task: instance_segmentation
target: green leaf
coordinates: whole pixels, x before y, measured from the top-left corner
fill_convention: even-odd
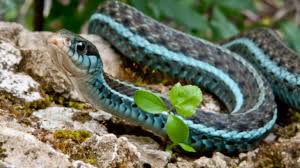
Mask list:
[[[162,13],[166,16],[185,26],[190,29],[200,30],[205,32],[209,30],[209,27],[207,22],[205,18],[203,18],[201,14],[200,14],[193,8],[193,4],[194,2],[190,0],[182,0],[178,1],[170,0],[162,0],[160,1],[159,2],[159,6]]]
[[[196,109],[200,104],[202,100],[202,93],[200,89],[196,86],[189,85],[183,86],[179,83],[178,83],[170,90],[169,94],[169,98],[172,105],[176,108],[176,112],[184,117],[189,117],[193,115]]]
[[[214,8],[213,12],[212,21],[211,19],[211,24],[214,34],[216,40],[227,38],[228,38],[239,33],[239,32],[236,26],[229,21],[225,16],[218,8]]]
[[[239,11],[248,9],[251,10],[255,10],[255,5],[253,1],[254,0],[238,0],[240,1],[234,0],[226,0],[222,1],[216,1],[218,2],[217,4],[223,7],[230,8],[228,9],[233,9]]]
[[[196,151],[193,147],[183,143],[179,143],[179,146],[184,150],[188,152],[196,152]]]
[[[139,10],[148,15],[153,17],[158,18],[159,14],[158,8],[157,5],[156,5],[150,0],[151,1],[147,0],[133,0],[129,1],[131,5],[132,5]]]
[[[294,49],[296,52],[300,53],[300,32],[299,28],[294,24],[289,22],[285,22],[281,24],[281,29],[284,34],[284,38],[290,48]]]
[[[176,144],[184,142],[188,137],[189,135],[189,129],[186,124],[185,124],[183,120],[182,120],[176,116],[172,114],[171,113],[168,117],[166,125],[166,128],[167,134],[171,141]]]
[[[137,90],[134,95],[134,100],[138,107],[142,109],[144,111],[149,113],[156,114],[166,111],[168,111],[167,110],[164,103],[162,99],[156,95],[148,91],[142,90]]]

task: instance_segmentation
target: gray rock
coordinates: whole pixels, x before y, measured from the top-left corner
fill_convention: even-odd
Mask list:
[[[99,110],[95,112],[90,112],[89,114],[93,119],[101,122],[102,121],[106,121],[111,119],[112,117],[113,116],[109,113]]]
[[[0,40],[0,56],[1,54],[0,61],[0,69],[3,70],[11,71],[15,70],[16,67],[20,62],[22,58],[20,51],[15,47],[13,43],[9,42],[3,41]]]
[[[0,168],[16,168],[16,167],[12,165],[7,163],[0,160]]]
[[[67,156],[62,154],[58,152],[48,145],[43,143],[38,140],[33,136],[29,134],[12,129],[3,127],[0,127],[0,141],[2,144],[1,149],[5,149],[5,153],[6,157],[2,159],[6,163],[15,167],[30,168],[55,167],[59,167],[64,168],[72,165]]]
[[[131,135],[127,135],[123,137],[126,137],[132,143],[137,147],[137,149],[141,154],[140,160],[142,161],[144,165],[149,165],[156,168],[165,167],[167,164],[170,158],[171,157],[169,153],[164,151],[159,150],[159,144],[152,139],[148,137],[140,137]]]
[[[212,158],[202,157],[194,161],[194,167],[197,168],[225,168],[232,167],[236,166],[236,161],[233,159],[222,154],[222,153],[217,152],[215,153],[214,153]]]
[[[270,133],[264,140],[264,142],[268,143],[272,143],[276,140],[277,136],[273,133]]]
[[[75,168],[97,168],[95,166],[85,163],[79,160],[75,161],[72,162],[72,166]]]
[[[49,107],[49,108],[41,110],[35,111],[32,115],[38,118],[40,118],[39,119],[38,123],[40,128],[43,128],[47,130],[53,131],[57,129],[73,129],[77,130],[82,129],[87,130],[98,135],[102,135],[107,133],[106,128],[97,121],[93,119],[84,122],[74,121],[73,116],[77,113],[83,113],[82,111],[69,108],[61,107]],[[89,115],[88,111],[86,115]],[[97,113],[101,113],[100,111]],[[89,113],[93,113],[95,112],[91,112]]]
[[[191,168],[195,167],[194,164],[190,158],[190,160],[186,160],[189,158],[185,158],[185,159],[181,157],[177,157],[176,160],[176,162],[174,163],[168,163],[167,168]]]
[[[17,42],[19,39],[19,33],[24,30],[22,26],[20,24],[8,22],[1,22],[0,20],[0,35],[1,33],[0,39],[8,41],[11,41],[13,43],[17,43]]]
[[[123,137],[122,137],[118,139],[115,135],[111,134],[107,134],[100,137],[98,136],[94,136],[87,141],[83,143],[83,146],[87,146],[92,148],[96,157],[97,163],[95,164],[99,167],[104,168],[125,167],[131,168],[140,167],[141,164],[139,160],[140,156],[140,154],[137,150],[135,146],[130,143],[127,138]]]
[[[23,73],[17,73],[13,71],[20,62],[21,59],[20,52],[17,48],[15,48],[13,44],[8,42],[2,41],[0,39],[0,91],[3,91],[12,95],[18,98],[25,100],[26,102],[30,102],[34,101],[39,100],[42,98],[38,90],[39,90],[39,84],[35,81],[29,76]]]

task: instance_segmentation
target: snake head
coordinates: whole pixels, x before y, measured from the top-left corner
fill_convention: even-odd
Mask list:
[[[64,72],[67,76],[76,77],[85,77],[96,72],[102,72],[103,65],[97,49],[91,42],[78,35],[64,29],[59,31],[48,40],[49,45],[50,43],[52,59],[55,65]]]

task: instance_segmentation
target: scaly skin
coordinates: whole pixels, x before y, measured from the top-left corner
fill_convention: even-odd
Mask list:
[[[245,58],[254,65],[261,71],[271,84],[273,90],[276,97],[282,102],[295,109],[300,110],[300,60],[298,55],[284,44],[278,36],[273,30],[269,29],[265,29],[257,29],[232,38],[224,42],[223,46],[239,54]]]
[[[133,8],[116,1],[108,1],[91,18],[89,28],[90,33],[101,35],[125,56],[140,64],[153,68],[177,78],[181,78],[194,84],[201,86],[215,95],[226,105],[228,112],[224,114],[198,110],[193,117],[184,120],[190,129],[190,136],[186,143],[201,151],[220,151],[229,153],[247,151],[255,147],[271,130],[277,117],[276,106],[270,86],[261,74],[251,64],[241,57],[217,45],[212,44],[204,40],[193,37],[165,26],[144,15]],[[93,44],[79,36],[66,31],[61,31],[54,37],[50,41],[62,56],[54,53],[54,61],[70,79],[75,88],[93,105],[118,116],[139,124],[157,134],[165,136],[166,114],[154,115],[144,112],[135,105],[132,97],[134,92],[139,88],[131,84],[114,79],[103,72],[101,59]],[[84,53],[81,50],[80,43],[84,43]],[[166,104],[170,103],[164,99]]]

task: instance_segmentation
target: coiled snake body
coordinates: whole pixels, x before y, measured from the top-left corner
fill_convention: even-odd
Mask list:
[[[121,53],[137,63],[144,65],[175,77],[180,78],[202,87],[215,95],[225,104],[230,113],[219,113],[197,110],[193,117],[184,120],[190,129],[190,134],[187,143],[199,150],[212,151],[222,151],[228,153],[246,151],[252,149],[270,132],[277,118],[277,109],[271,87],[275,90],[275,94],[284,102],[297,109],[300,109],[299,92],[300,78],[299,74],[300,70],[298,64],[300,60],[295,54],[284,46],[272,30],[264,29],[256,30],[242,36],[233,39],[221,46],[213,44],[204,40],[190,36],[161,24],[131,7],[116,1],[108,1],[90,18],[89,33],[100,35],[112,44]],[[135,104],[132,97],[135,91],[140,88],[113,78],[103,72],[101,59],[95,46],[81,37],[66,31],[61,31],[58,35],[50,40],[63,56],[54,56],[54,61],[67,75],[76,89],[93,105],[118,116],[139,124],[159,135],[165,135],[166,114],[155,115],[143,112]],[[229,49],[240,54],[239,55],[229,51]],[[262,74],[266,76],[269,82],[264,78]],[[256,68],[251,63],[255,64]]]

